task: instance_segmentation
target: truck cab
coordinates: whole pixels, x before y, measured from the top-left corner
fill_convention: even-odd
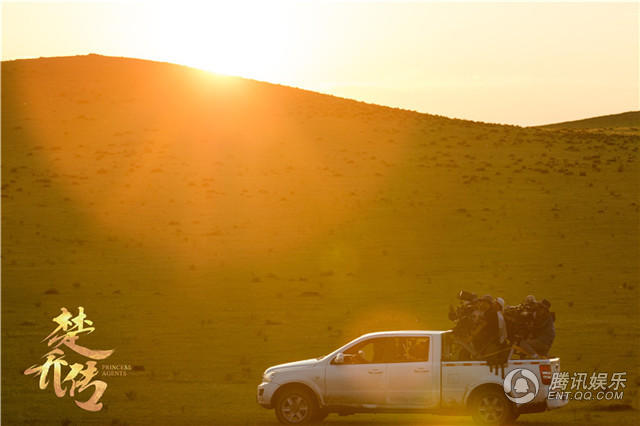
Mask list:
[[[284,424],[302,424],[320,421],[330,413],[349,414],[364,412],[419,412],[435,414],[471,414],[478,424],[508,424],[522,413],[542,411],[563,406],[567,401],[547,399],[551,374],[560,371],[559,359],[511,360],[501,369],[493,369],[484,361],[466,361],[454,360],[448,357],[451,331],[428,331],[416,330],[369,333],[361,336],[323,357],[273,366],[266,370],[257,391],[257,401],[262,407],[275,409],[278,420]],[[505,376],[520,386],[505,385]]]

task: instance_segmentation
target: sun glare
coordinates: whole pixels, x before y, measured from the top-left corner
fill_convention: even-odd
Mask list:
[[[276,80],[287,68],[286,53],[282,46],[291,45],[292,40],[286,40],[288,32],[287,27],[292,24],[286,4],[273,5],[268,2],[251,2],[249,11],[247,2],[212,2],[201,3],[181,11],[176,17],[174,8],[166,8],[160,12],[166,16],[159,16],[157,22],[175,22],[176,27],[169,31],[165,31],[163,43],[174,56],[166,59],[221,74],[242,76],[262,80]]]

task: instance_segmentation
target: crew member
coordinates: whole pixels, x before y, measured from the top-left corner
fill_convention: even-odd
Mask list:
[[[549,311],[552,303],[545,299],[540,302],[536,303],[534,324],[530,336],[520,342],[519,346],[530,354],[533,358],[547,357],[549,352],[555,338],[555,313]]]

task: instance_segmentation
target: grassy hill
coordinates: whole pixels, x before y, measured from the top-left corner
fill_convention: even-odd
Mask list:
[[[628,371],[629,378],[621,408],[637,407],[638,369],[639,186],[638,135],[556,131],[470,122],[394,109],[246,79],[223,77],[172,64],[93,55],[3,62],[2,73],[2,424],[274,424],[273,413],[256,406],[254,392],[263,370],[273,364],[322,355],[362,333],[381,329],[448,329],[447,309],[459,289],[502,296],[512,305],[529,294],[549,299],[558,316],[555,349],[567,371]],[[54,329],[51,319],[65,306],[75,314],[81,305],[97,330],[78,342],[94,349],[116,349],[105,363],[134,365],[128,377],[108,377],[103,411],[89,414],[76,407],[69,396],[57,399],[51,387],[39,391],[36,379],[21,372],[40,361],[48,346],[40,341]],[[536,420],[570,424],[602,423],[637,424],[636,409],[610,413],[608,403],[577,402],[560,412],[539,415]],[[397,419],[391,416],[329,417],[328,422],[367,424]],[[409,416],[411,423],[461,423],[467,420]]]
[[[555,130],[564,129],[575,129],[591,131],[595,131],[613,133],[626,133],[640,135],[640,111],[631,111],[623,113],[596,117],[579,120],[551,124],[538,127]]]

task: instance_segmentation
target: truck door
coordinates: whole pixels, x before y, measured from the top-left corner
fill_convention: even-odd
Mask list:
[[[344,362],[339,364],[333,361],[327,366],[326,375],[326,392],[325,399],[331,405],[348,405],[352,406],[373,405],[379,406],[385,404],[385,391],[387,376],[387,365],[385,361],[385,354],[390,338],[371,338],[358,343],[344,351]]]
[[[387,387],[387,405],[396,407],[422,408],[427,409],[436,407],[439,400],[439,387],[435,380],[438,376],[434,370],[434,364],[431,356],[431,339],[427,336],[408,336],[395,338],[395,351],[387,367],[388,382]]]

